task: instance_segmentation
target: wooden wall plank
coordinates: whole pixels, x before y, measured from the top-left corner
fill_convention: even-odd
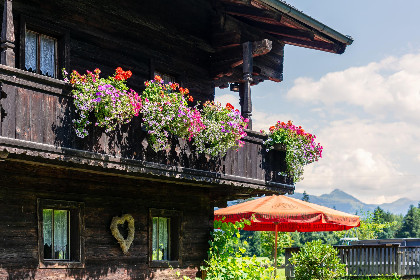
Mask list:
[[[54,133],[54,128],[57,122],[56,121],[56,109],[57,97],[53,95],[44,94],[43,97],[43,110],[42,115],[44,120],[43,131],[43,143],[50,144],[48,145],[53,145],[54,143],[55,138]]]
[[[17,87],[3,83],[2,83],[1,87],[5,94],[2,99],[0,99],[3,111],[2,116],[3,119],[2,122],[1,134],[2,136],[14,139],[16,138],[16,103]]]
[[[45,125],[44,120],[44,115],[43,110],[44,112],[43,99],[43,94],[33,91],[30,94],[30,116],[29,114],[30,120],[30,141],[42,143],[43,139],[44,125]]]
[[[19,87],[17,91],[18,92],[17,96],[16,105],[16,137],[17,139],[30,141],[31,137],[31,125],[30,121],[31,105],[31,97],[32,91]]]

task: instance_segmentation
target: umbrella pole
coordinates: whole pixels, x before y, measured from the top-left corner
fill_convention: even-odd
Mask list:
[[[278,225],[276,222],[275,227],[275,257],[274,255],[275,259],[275,264],[274,268],[275,267],[274,275],[276,278],[277,270],[277,247],[278,231]]]

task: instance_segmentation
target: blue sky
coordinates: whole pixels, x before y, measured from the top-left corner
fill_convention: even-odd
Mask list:
[[[285,46],[284,81],[280,83],[267,81],[252,88],[254,130],[266,129],[278,120],[284,121],[293,120],[295,124],[302,125],[304,129],[317,135],[319,141],[324,147],[324,158],[306,167],[303,181],[296,184],[296,192],[305,190],[310,194],[317,195],[330,192],[337,187],[368,203],[391,202],[404,196],[420,202],[420,18],[417,13],[420,9],[420,0],[392,1],[386,0],[354,1],[321,0],[315,1],[289,0],[288,3],[307,14],[343,34],[352,36],[354,40],[343,55],[339,55],[291,46]],[[237,96],[226,90],[216,90],[216,96],[222,102],[237,103]]]

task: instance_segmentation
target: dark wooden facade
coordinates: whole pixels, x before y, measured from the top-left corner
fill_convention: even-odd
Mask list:
[[[149,226],[148,216],[150,208],[175,209],[183,213],[180,238],[180,261],[182,267],[197,267],[206,257],[207,243],[213,220],[212,214],[213,210],[209,188],[201,188],[179,184],[171,184],[123,177],[107,174],[92,174],[73,169],[43,165],[24,164],[20,162],[5,161],[0,163],[1,170],[0,177],[0,199],[1,203],[0,212],[2,219],[0,229],[2,241],[0,259],[0,279],[138,279],[155,278],[165,272],[149,266],[148,234]],[[82,201],[84,205],[84,226],[82,236],[84,251],[84,268],[65,269],[39,268],[38,253],[38,224],[36,216],[38,198],[71,201]],[[135,218],[135,237],[127,256],[122,253],[120,247],[110,232],[109,227],[113,216],[130,213]],[[196,271],[192,271],[188,275],[195,276]],[[171,270],[165,273],[171,276]]]
[[[266,136],[249,130],[243,148],[229,151],[226,156],[214,158],[196,153],[192,144],[181,139],[171,139],[171,149],[157,153],[150,148],[139,117],[111,133],[97,128],[91,129],[88,138],[77,138],[71,123],[74,115],[70,86],[60,80],[25,71],[25,30],[29,29],[57,39],[57,68],[75,69],[81,72],[99,67],[105,75],[111,75],[118,65],[134,73],[127,85],[138,91],[142,90],[144,81],[152,78],[155,71],[173,76],[199,101],[213,100],[215,86],[223,87],[230,83],[241,83],[242,113],[251,117],[250,86],[266,80],[282,81],[283,45],[289,43],[339,53],[343,51],[346,45],[333,36],[316,30],[306,23],[299,23],[262,1],[153,1],[5,0],[1,40],[0,91],[0,209],[0,279],[170,279],[175,272],[164,265],[153,265],[150,254],[151,234],[150,209],[179,213],[178,261],[173,265],[191,277],[200,275],[199,268],[205,258],[213,222],[213,207],[222,205],[228,200],[265,194],[294,192],[293,181],[278,174],[285,170],[284,151],[266,151],[263,142]],[[39,200],[76,202],[84,206],[80,213],[80,253],[77,264],[48,266],[43,263],[39,244],[42,233],[39,212]],[[113,217],[131,213],[135,221],[135,237],[127,255],[123,254],[109,227]]]

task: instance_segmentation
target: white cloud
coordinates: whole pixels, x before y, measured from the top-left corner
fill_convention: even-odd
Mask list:
[[[264,112],[260,111],[254,109],[252,113],[253,127],[254,131],[266,130],[267,131],[269,127],[275,124],[279,120],[285,120],[294,119],[290,115],[274,114],[268,112]],[[222,94],[220,95],[216,95],[215,101],[220,102],[223,106],[227,103],[231,103],[234,107],[240,109],[238,96],[233,94]]]
[[[402,122],[384,123],[352,119],[343,121],[334,121],[327,127],[322,128],[317,138],[324,147],[323,158],[305,168],[305,179],[298,186],[305,189],[309,193],[325,193],[337,188],[347,192],[366,202],[375,203],[390,202],[400,197],[420,198],[420,189],[413,186],[420,177],[406,170],[408,163],[416,160],[420,150],[417,144],[420,140],[420,127]],[[396,155],[404,159],[396,161]]]
[[[294,85],[287,93],[287,97],[290,102],[312,104],[314,112],[324,111],[324,115],[318,114],[324,126],[319,127],[317,133],[318,139],[324,147],[324,159],[305,168],[305,179],[297,187],[316,194],[328,192],[335,188],[339,188],[366,202],[377,203],[389,202],[402,197],[420,200],[420,175],[415,171],[420,169],[420,53],[405,55],[399,58],[392,57],[360,67],[352,67],[340,72],[328,73],[318,80],[307,78],[296,79]],[[319,120],[314,120],[314,125],[319,123]]]
[[[399,58],[392,57],[360,67],[353,67],[340,72],[329,73],[324,76],[318,81],[308,78],[297,78],[292,89],[287,92],[287,97],[292,100],[309,101],[318,104],[320,103],[330,108],[340,104],[354,105],[362,107],[367,113],[381,117],[391,116],[397,119],[403,119],[418,123],[420,118],[420,110],[418,110],[418,104],[420,104],[420,54],[408,54]]]
[[[224,107],[227,103],[229,103],[235,107],[236,109],[240,109],[239,101],[239,97],[236,95],[231,94],[227,93],[227,94],[216,95],[215,100],[216,102],[220,102]]]
[[[398,58],[392,57],[360,67],[354,67],[338,72],[329,73],[317,80],[306,78],[295,79],[294,85],[286,94],[287,100],[283,97],[275,99],[279,101],[278,106],[269,98],[271,111],[253,110],[254,130],[266,129],[278,120],[293,120],[295,124],[301,125],[308,131],[317,135],[317,139],[324,147],[324,157],[319,162],[308,165],[305,169],[304,180],[296,184],[296,191],[305,190],[310,194],[320,194],[329,192],[337,188],[341,189],[368,203],[376,203],[391,202],[403,196],[415,200],[420,200],[420,128],[420,53],[408,54]],[[268,94],[263,84],[257,95],[263,100]],[[233,104],[233,95],[223,97]]]

